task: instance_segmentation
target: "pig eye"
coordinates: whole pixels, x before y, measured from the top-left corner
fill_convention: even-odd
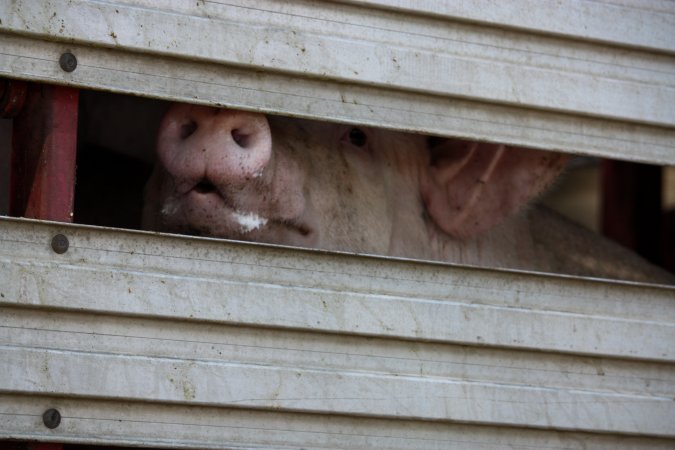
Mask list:
[[[365,133],[360,129],[355,127],[350,129],[349,134],[349,140],[351,144],[357,147],[364,147],[367,142],[367,137]]]

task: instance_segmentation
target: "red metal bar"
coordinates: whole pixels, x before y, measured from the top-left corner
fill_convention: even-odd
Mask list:
[[[13,134],[10,185],[10,214],[17,216],[71,222],[73,214],[73,198],[75,178],[75,165],[79,91],[71,88],[33,84],[12,80],[0,80],[0,117],[13,118]],[[0,441],[0,448],[34,450],[63,450],[63,444],[34,442],[24,443]]]
[[[14,119],[10,190],[10,214],[16,216],[67,222],[72,222],[73,212],[73,199],[75,179],[75,165],[79,91],[69,87],[29,84],[24,106]]]

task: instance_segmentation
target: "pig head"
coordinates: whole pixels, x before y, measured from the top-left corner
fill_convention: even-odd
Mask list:
[[[549,185],[563,168],[566,157],[557,153],[515,148],[498,145],[434,138],[394,131],[287,118],[186,104],[174,104],[162,120],[157,141],[158,163],[147,186],[143,222],[146,229],[337,250],[472,263],[494,260],[497,253],[513,258],[523,251],[505,247],[502,235],[512,233],[513,226],[498,226]],[[504,229],[499,236],[490,238],[495,227]]]

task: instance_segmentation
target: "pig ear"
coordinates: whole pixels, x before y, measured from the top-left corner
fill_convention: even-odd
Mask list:
[[[441,229],[455,238],[467,239],[484,233],[524,206],[527,202],[548,187],[563,168],[567,158],[564,154],[483,143],[430,138],[430,160],[428,184],[423,187],[422,193],[428,213]]]

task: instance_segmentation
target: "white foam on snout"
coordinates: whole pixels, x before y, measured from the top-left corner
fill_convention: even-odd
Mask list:
[[[236,211],[232,213],[232,217],[238,222],[241,227],[241,232],[247,233],[258,229],[263,226],[267,224],[268,219],[260,216],[254,213],[243,213]]]
[[[178,208],[178,203],[174,198],[170,198],[165,201],[165,202],[161,210],[161,215],[166,216],[172,216],[177,212]]]

